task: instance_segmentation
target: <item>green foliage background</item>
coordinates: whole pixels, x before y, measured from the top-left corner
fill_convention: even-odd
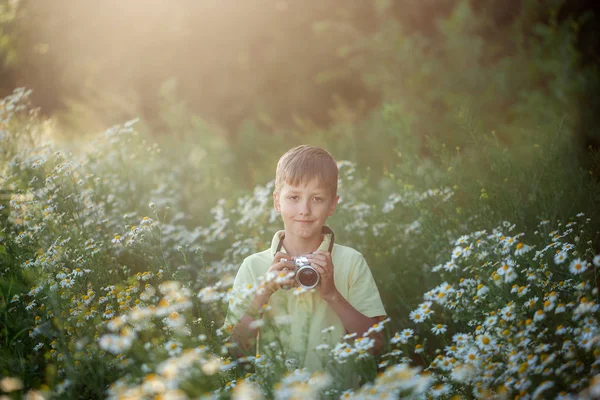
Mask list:
[[[597,87],[600,77],[596,67],[584,64],[575,43],[583,21],[557,19],[560,2],[542,6],[537,2],[523,2],[518,15],[500,27],[466,1],[452,2],[427,30],[419,30],[397,18],[395,2],[377,1],[370,8],[368,28],[351,19],[364,5],[314,22],[309,16],[297,16],[312,21],[309,30],[299,31],[317,44],[303,58],[322,58],[327,61],[307,71],[303,63],[285,63],[285,58],[265,58],[270,73],[302,76],[297,80],[279,79],[277,95],[267,96],[266,74],[258,76],[256,86],[229,87],[227,96],[186,86],[186,79],[157,76],[149,95],[158,105],[151,118],[143,115],[136,127],[140,134],[118,144],[106,140],[86,156],[86,170],[99,178],[91,183],[96,204],[103,204],[104,216],[85,213],[86,193],[67,180],[63,191],[80,195],[81,203],[61,202],[60,208],[67,215],[49,236],[23,247],[12,242],[20,229],[7,217],[12,193],[26,194],[34,176],[46,178],[39,170],[28,167],[21,152],[43,140],[46,130],[70,140],[59,143],[67,158],[80,156],[87,142],[100,135],[83,135],[112,119],[138,113],[135,99],[140,93],[109,91],[91,101],[71,98],[49,123],[35,113],[18,117],[0,128],[20,135],[16,141],[4,140],[1,155],[3,174],[0,190],[2,233],[0,260],[10,279],[1,281],[2,347],[0,373],[22,377],[26,387],[57,386],[57,362],[31,349],[36,343],[25,335],[35,323],[32,316],[8,301],[16,294],[28,291],[37,279],[20,266],[34,256],[56,236],[100,237],[107,249],[91,261],[107,269],[104,284],[127,282],[135,273],[165,268],[170,277],[189,281],[195,291],[227,275],[233,276],[244,256],[264,248],[281,223],[270,216],[269,190],[279,156],[293,145],[308,143],[324,147],[339,160],[350,161],[341,165],[340,208],[330,222],[339,241],[359,249],[369,261],[391,319],[391,330],[408,324],[408,314],[422,299],[422,294],[442,279],[430,269],[445,260],[454,240],[467,232],[495,227],[504,220],[515,224],[534,245],[539,238],[533,234],[540,220],[567,221],[579,212],[598,220],[600,161],[596,149],[586,145],[598,139],[594,130],[581,131],[582,104],[589,87]],[[70,348],[68,355],[84,363],[85,368],[69,367],[68,374],[77,385],[70,391],[73,398],[82,387],[88,397],[102,397],[106,385],[116,379],[120,369],[97,352],[87,361]],[[154,216],[170,234],[153,238],[139,253],[115,252],[110,245],[113,236],[148,213],[148,202],[154,202],[161,214]],[[360,93],[354,99],[339,92],[320,105],[320,119],[302,112],[312,98],[302,92],[305,81],[317,87],[342,81],[356,81]],[[7,66],[18,59],[18,39],[4,27],[14,27],[14,14],[1,8],[0,53]],[[206,97],[199,113],[183,94],[195,89]],[[198,307],[194,316],[207,315],[219,325],[223,311]],[[48,339],[65,329],[56,319],[48,328]],[[211,236],[219,219],[224,223],[223,236]],[[119,113],[99,117],[96,109],[114,110],[116,103]],[[244,109],[241,113],[231,100],[238,91]],[[598,250],[598,233],[591,232],[594,247]],[[13,306],[26,318],[12,318]],[[94,82],[89,93],[94,93],[103,82]],[[203,325],[196,333],[212,331]],[[281,43],[264,51],[280,50]],[[227,87],[218,78],[213,85]],[[214,117],[231,114],[231,120]],[[384,212],[391,200],[395,207]]]

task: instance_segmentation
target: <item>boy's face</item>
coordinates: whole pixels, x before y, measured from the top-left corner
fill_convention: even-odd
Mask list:
[[[281,214],[285,227],[286,233],[307,239],[319,236],[328,216],[333,216],[340,196],[333,197],[329,189],[324,186],[317,180],[315,179],[304,186],[292,186],[286,183],[283,184],[279,193],[275,192],[273,195],[275,209]]]

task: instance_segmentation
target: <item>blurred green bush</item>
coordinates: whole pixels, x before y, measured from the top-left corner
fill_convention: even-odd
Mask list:
[[[324,147],[340,161],[340,207],[330,222],[339,242],[361,250],[371,266],[391,318],[391,329],[407,326],[409,313],[422,301],[423,293],[442,281],[433,268],[446,260],[458,237],[508,221],[526,233],[529,245],[544,245],[547,240],[533,234],[541,220],[568,221],[578,213],[597,221],[600,192],[598,152],[584,147],[577,133],[579,113],[576,101],[588,85],[599,81],[595,71],[579,67],[579,54],[573,45],[575,31],[569,22],[535,26],[535,36],[522,36],[522,25],[529,21],[526,12],[507,29],[506,50],[487,45],[477,34],[480,22],[465,1],[439,22],[440,36],[431,37],[407,32],[387,12],[386,2],[378,2],[378,30],[356,33],[349,25],[324,22],[315,26],[316,34],[348,43],[338,51],[346,69],[382,94],[382,103],[365,113],[341,99],[331,113],[332,124],[324,128],[298,115],[293,126],[279,127],[265,111],[242,123],[234,141],[228,140],[220,127],[193,113],[177,94],[177,81],[167,81],[161,89],[161,110],[156,116],[170,135],[156,135],[153,126],[143,119],[112,127],[94,142],[76,141],[55,148],[48,144],[36,147],[55,126],[42,121],[28,108],[13,110],[27,94],[19,91],[11,101],[4,102],[0,130],[2,175],[0,216],[3,228],[0,254],[6,279],[2,281],[0,311],[6,314],[28,311],[26,302],[9,303],[16,293],[34,290],[41,275],[49,283],[62,282],[61,269],[85,263],[98,274],[95,279],[81,278],[82,286],[63,290],[46,286],[39,296],[47,296],[48,306],[3,323],[2,373],[18,375],[31,387],[45,383],[55,388],[66,375],[74,383],[69,389],[73,397],[81,387],[100,397],[106,385],[115,380],[126,365],[85,340],[107,331],[101,313],[124,310],[141,297],[139,285],[143,275],[156,287],[167,279],[177,279],[196,291],[232,277],[245,256],[267,247],[274,230],[282,227],[270,204],[276,164],[280,155],[295,144],[310,143]],[[194,304],[185,317],[206,318],[192,331],[212,336],[224,316],[218,306]],[[26,272],[27,261],[51,258],[56,253],[63,264],[38,276]],[[88,293],[112,292],[111,307],[87,308]],[[37,325],[34,313],[49,324],[25,337],[23,331]],[[146,360],[143,347],[128,353],[128,360]],[[47,346],[41,354],[33,350],[41,333]],[[319,78],[325,81],[345,72],[333,69]],[[62,335],[70,336],[55,349],[48,344]],[[163,348],[167,338],[157,334],[154,345]],[[86,312],[99,327],[81,321]],[[593,245],[598,248],[598,233],[592,232]],[[80,314],[69,320],[73,308]],[[103,373],[88,382],[99,369]],[[157,296],[147,304],[160,303]]]

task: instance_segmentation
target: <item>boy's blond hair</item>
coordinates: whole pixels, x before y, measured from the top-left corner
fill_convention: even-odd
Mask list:
[[[307,184],[311,181],[316,178],[326,187],[330,190],[333,198],[337,195],[338,173],[338,167],[332,155],[328,152],[318,147],[306,145],[301,145],[287,151],[280,159],[277,165],[275,184],[275,191],[279,193],[284,183],[294,186],[299,186],[303,184]]]

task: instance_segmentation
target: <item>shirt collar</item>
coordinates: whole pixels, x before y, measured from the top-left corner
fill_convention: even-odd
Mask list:
[[[271,247],[271,253],[274,257],[279,243],[282,234],[286,232],[283,230],[278,230],[275,234],[272,240]],[[324,233],[324,238],[318,248],[317,250],[328,251],[331,240],[331,234],[327,233]],[[287,252],[283,246],[282,246],[280,251],[287,254]]]

